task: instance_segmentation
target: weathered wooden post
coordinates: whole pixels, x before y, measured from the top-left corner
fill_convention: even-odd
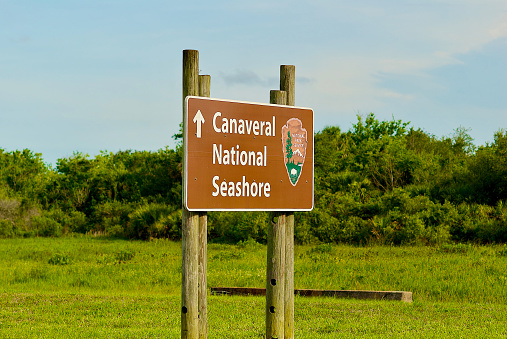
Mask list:
[[[266,338],[284,338],[284,320],[285,278],[285,224],[286,222],[285,213],[281,212],[274,212],[270,214],[270,223],[268,223],[267,254],[266,309]],[[270,103],[284,105],[286,104],[286,91],[271,90],[270,93]]]
[[[199,270],[199,295],[198,299],[199,307],[198,305],[199,313],[199,339],[207,339],[207,212],[199,212],[199,256],[198,260]],[[210,75],[199,75],[199,96],[210,97]]]
[[[199,335],[198,308],[199,304],[198,299],[198,290],[199,224],[199,214],[195,212],[189,212],[183,203],[182,212],[182,292],[181,323],[181,338],[190,339],[198,339]],[[183,50],[183,120],[185,125],[185,115],[186,107],[185,98],[189,95],[199,95],[198,77],[199,69],[199,59],[197,50]],[[183,161],[183,173],[185,173],[186,163],[185,158]],[[186,201],[183,195],[183,202]],[[183,129],[186,130],[186,125]],[[185,187],[185,182],[182,186]]]
[[[287,92],[286,98],[286,105],[295,106],[295,65],[280,65],[280,90]]]
[[[285,276],[284,321],[284,334],[286,339],[294,339],[294,212],[286,212],[285,221]],[[286,105],[295,106],[295,65],[280,65],[280,90],[286,92]]]

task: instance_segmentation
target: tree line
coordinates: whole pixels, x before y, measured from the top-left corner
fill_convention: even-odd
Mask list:
[[[379,121],[371,114],[365,117],[358,116],[357,121],[348,132],[342,132],[338,126],[327,127],[315,134],[315,207],[313,211],[296,213],[295,239],[299,243],[329,242],[359,244],[437,244],[453,242],[507,243],[507,133],[504,129],[496,132],[492,143],[476,147],[466,128],[457,128],[452,136],[438,138],[399,120]],[[182,158],[181,133],[174,136],[179,142],[174,149],[166,148],[156,152],[136,151],[102,152],[93,158],[81,153],[57,161],[55,168],[45,165],[41,155],[28,150],[8,152],[0,148],[0,237],[59,236],[74,233],[87,233],[134,239],[165,237],[176,240],[181,238],[181,164]],[[262,243],[266,241],[268,216],[266,212],[209,212],[208,217],[209,241],[237,243],[251,239]]]

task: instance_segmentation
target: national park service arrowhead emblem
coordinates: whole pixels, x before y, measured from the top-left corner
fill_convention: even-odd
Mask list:
[[[292,185],[296,186],[300,177],[305,159],[307,147],[307,130],[303,128],[301,120],[294,118],[290,118],[282,128],[282,141],[284,161],[288,176]]]

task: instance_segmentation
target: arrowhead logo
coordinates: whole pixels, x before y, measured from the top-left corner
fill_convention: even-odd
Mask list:
[[[302,122],[296,118],[290,118],[282,128],[282,148],[284,157],[284,161],[288,176],[292,185],[296,186],[300,177],[305,159],[307,146],[307,130],[302,127]]]

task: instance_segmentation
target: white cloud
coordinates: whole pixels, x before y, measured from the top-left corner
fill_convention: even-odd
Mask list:
[[[500,17],[499,22],[490,29],[489,32],[491,39],[498,39],[507,36],[507,14],[505,14]]]
[[[314,71],[315,77],[323,87],[323,91],[341,99],[345,107],[357,105],[378,105],[383,97],[397,97],[404,100],[414,99],[413,95],[398,94],[377,87],[379,74],[398,74],[409,75],[430,81],[428,71],[447,65],[462,63],[460,55],[481,49],[492,41],[507,34],[507,22],[505,12],[507,5],[505,1],[493,1],[472,0],[468,1],[444,0],[419,3],[396,2],[382,3],[366,1],[357,2],[345,9],[341,3],[323,15],[336,18],[339,22],[351,13],[354,22],[340,42],[335,45],[330,57],[315,56],[318,61]],[[362,41],[370,50],[369,54],[359,47],[358,41]],[[360,11],[363,16],[358,26],[357,15]]]

